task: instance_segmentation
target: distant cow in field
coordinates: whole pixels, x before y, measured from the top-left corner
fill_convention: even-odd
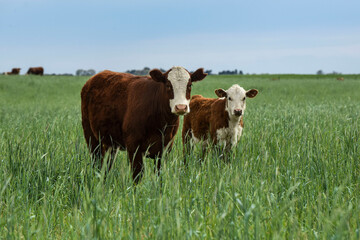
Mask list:
[[[338,77],[337,80],[340,81],[344,81],[344,78],[342,77]]]
[[[27,72],[27,74],[41,75],[41,77],[44,73],[44,68],[42,67],[30,67]]]
[[[12,68],[12,71],[10,72],[6,72],[3,74],[8,75],[19,75],[21,68]]]
[[[179,115],[184,115],[190,111],[189,107],[191,88],[192,83],[204,79],[206,75],[201,68],[191,74],[182,67],[174,67],[164,73],[157,69],[150,70],[150,76],[137,76],[126,73],[119,73],[106,70],[95,75],[86,82],[81,92],[81,100],[82,122],[85,138],[92,154],[100,156],[102,166],[104,154],[109,150],[113,155],[118,147],[121,150],[127,150],[133,173],[133,179],[137,182],[141,179],[143,168],[143,159],[145,155],[151,158],[156,159],[161,157],[163,152],[167,146],[170,150],[173,143],[173,139],[178,129],[179,123]],[[162,164],[159,158],[157,165],[158,172]],[[112,163],[111,158],[108,169],[110,170]]]
[[[243,117],[246,106],[246,98],[253,98],[258,94],[258,90],[254,89],[246,91],[241,87],[239,85],[235,84],[227,90],[220,89],[214,90],[219,99],[205,98],[200,95],[194,95],[190,102],[190,106],[191,112],[184,117],[184,121],[182,135],[183,143],[185,150],[185,154],[188,149],[191,138],[195,143],[203,141],[203,148],[208,143],[216,144],[222,147],[223,152],[229,151],[233,147],[235,147],[240,138],[244,126]],[[208,140],[210,136],[211,141]]]

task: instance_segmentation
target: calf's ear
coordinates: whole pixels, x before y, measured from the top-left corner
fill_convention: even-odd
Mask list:
[[[166,79],[162,72],[158,69],[154,69],[150,71],[149,74],[153,80],[157,81],[158,82],[164,82],[165,84],[166,80]]]
[[[227,97],[227,94],[225,90],[223,89],[217,89],[216,91],[215,89],[215,93],[218,97],[222,98],[220,97]]]
[[[208,74],[206,73],[204,73],[204,69],[202,68],[197,69],[195,72],[194,71],[191,75],[191,82],[194,82],[203,80]]]
[[[252,90],[248,90],[246,93],[246,96],[250,98],[254,98],[258,93],[258,90],[254,89],[250,89]]]

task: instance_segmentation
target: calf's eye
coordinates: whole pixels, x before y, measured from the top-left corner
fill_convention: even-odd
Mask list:
[[[245,101],[246,97],[245,97],[241,100]]]
[[[232,98],[230,97],[227,99],[230,101],[232,101]]]

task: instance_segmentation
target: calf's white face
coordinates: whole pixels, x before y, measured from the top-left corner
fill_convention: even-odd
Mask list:
[[[156,69],[151,70],[149,74],[154,81],[165,83],[167,97],[169,100],[169,105],[172,113],[179,115],[183,115],[190,112],[189,104],[190,100],[191,87],[192,83],[204,79],[208,74],[204,73],[202,68],[200,68],[193,73],[190,74],[187,70],[182,67],[174,67],[165,73],[162,73],[160,70]]]
[[[230,119],[239,119],[243,114],[246,108],[246,98],[252,98],[256,96],[258,92],[256,89],[252,89],[247,91],[243,88],[236,84],[232,86],[227,90],[220,89],[214,90],[217,95],[217,96],[226,98],[226,103],[225,110],[228,112]]]

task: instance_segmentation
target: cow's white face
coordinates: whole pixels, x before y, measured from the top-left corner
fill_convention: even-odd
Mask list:
[[[190,100],[191,82],[191,77],[189,73],[184,68],[180,67],[173,67],[168,74],[167,78],[171,85],[173,93],[173,97],[174,98],[170,99],[170,103],[171,112],[177,114],[182,115],[187,113],[190,111],[189,104]]]
[[[256,89],[252,89],[247,91],[243,88],[236,84],[232,86],[227,90],[219,89],[218,88],[215,92],[219,97],[223,97],[226,98],[226,105],[225,110],[228,112],[230,119],[239,119],[243,115],[246,108],[246,99],[247,97],[252,98],[256,96],[258,92]]]
[[[165,83],[166,89],[166,93],[168,97],[169,101],[169,105],[172,113],[178,115],[182,115],[186,114],[190,112],[189,104],[190,100],[191,88],[192,82],[199,81],[206,77],[207,74],[204,73],[202,68],[198,69],[198,70],[191,74],[187,70],[182,67],[174,67],[165,73],[162,73],[157,69],[150,71],[150,76],[156,81]]]

